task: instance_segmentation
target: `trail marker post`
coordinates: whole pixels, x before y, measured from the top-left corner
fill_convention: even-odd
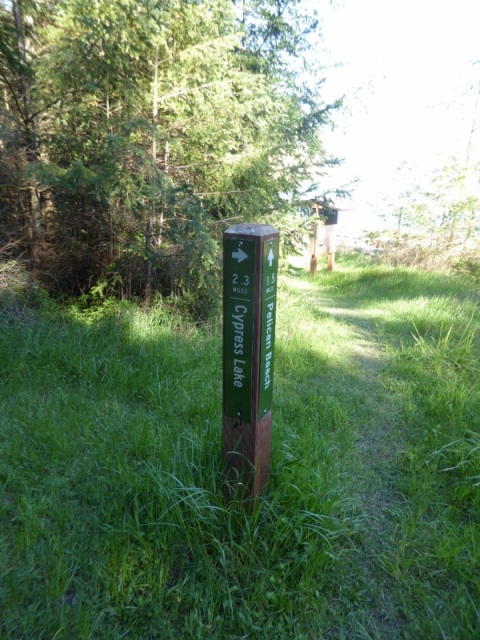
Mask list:
[[[315,201],[311,204],[311,215],[316,217],[318,216],[324,221],[324,236],[322,253],[327,255],[327,270],[332,271],[335,265],[336,239],[336,233],[338,222],[339,209],[333,206],[332,200],[327,200],[324,196],[323,200]],[[312,227],[315,231],[315,242],[311,239],[310,250],[311,254],[310,271],[311,275],[316,275],[317,271],[317,264],[315,247],[316,245],[316,223],[312,222]]]
[[[223,416],[222,453],[226,472],[225,491],[228,496],[239,495],[246,499],[255,500],[265,486],[269,478],[272,414],[274,354],[277,286],[279,247],[279,232],[269,225],[253,224],[241,224],[228,228],[224,235],[223,332]]]
[[[338,209],[331,207],[327,212],[325,223],[324,242],[325,250],[327,254],[327,270],[334,270],[335,263],[336,241],[336,233],[338,221]]]
[[[310,264],[310,274],[314,277],[317,273],[317,239],[318,227],[317,222],[313,222],[312,227],[310,239],[310,257],[311,255]]]

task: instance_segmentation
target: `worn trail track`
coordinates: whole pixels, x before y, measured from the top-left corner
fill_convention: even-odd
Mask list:
[[[393,640],[404,637],[402,630],[404,622],[402,613],[392,601],[393,577],[384,568],[384,559],[389,556],[395,544],[396,520],[395,514],[406,508],[405,498],[394,488],[394,478],[398,471],[399,457],[402,451],[405,426],[402,420],[402,402],[388,382],[388,376],[385,372],[389,361],[388,350],[378,334],[370,311],[368,317],[349,303],[348,309],[345,305],[345,299],[341,301],[342,306],[337,306],[334,298],[329,305],[323,305],[323,311],[350,327],[353,332],[353,339],[348,346],[349,358],[353,379],[358,386],[355,391],[365,398],[365,405],[357,417],[353,418],[357,435],[356,446],[355,485],[357,489],[356,497],[364,519],[360,544],[353,552],[353,564],[361,596],[354,606],[356,620],[362,620],[363,628],[357,637]]]

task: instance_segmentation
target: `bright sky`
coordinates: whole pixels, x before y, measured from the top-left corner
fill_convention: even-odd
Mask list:
[[[318,52],[318,63],[325,67],[325,97],[327,101],[345,95],[346,110],[335,118],[338,124],[337,129],[325,138],[327,148],[332,154],[345,158],[344,166],[332,174],[335,187],[359,177],[353,198],[339,206],[356,210],[342,213],[342,220],[361,229],[377,225],[375,214],[386,200],[391,202],[404,187],[443,166],[452,155],[465,159],[471,129],[476,120],[477,130],[474,136],[476,160],[480,161],[480,103],[474,119],[475,103],[480,87],[480,5],[478,0],[334,0],[333,6],[325,0],[304,0],[317,8],[323,23],[323,52]],[[405,162],[411,171],[398,169]],[[329,68],[335,62],[343,66]]]

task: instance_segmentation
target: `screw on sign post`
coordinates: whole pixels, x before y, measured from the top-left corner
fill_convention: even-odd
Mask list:
[[[226,473],[225,490],[228,496],[239,495],[244,498],[255,500],[266,484],[269,476],[271,439],[276,302],[279,247],[279,232],[271,226],[258,224],[240,224],[229,228],[224,234],[223,345],[223,419],[222,450]]]

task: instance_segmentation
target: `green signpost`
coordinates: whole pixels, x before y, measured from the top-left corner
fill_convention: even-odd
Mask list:
[[[263,243],[263,253],[261,302],[262,306],[261,315],[260,375],[259,386],[260,384],[259,413],[260,419],[272,410],[273,392],[273,375],[276,307],[279,239],[275,238]]]
[[[224,384],[224,413],[229,416],[239,418],[247,422],[251,422],[252,410],[252,395],[251,391],[252,375],[254,312],[256,243],[250,240],[225,239],[225,254],[228,258],[224,262]]]
[[[269,473],[272,412],[276,301],[279,248],[279,233],[272,226],[256,224],[242,224],[229,228],[224,235],[224,276],[223,375],[223,430],[222,445],[227,474],[226,488],[229,494],[239,490],[248,498],[255,498],[267,482]]]

